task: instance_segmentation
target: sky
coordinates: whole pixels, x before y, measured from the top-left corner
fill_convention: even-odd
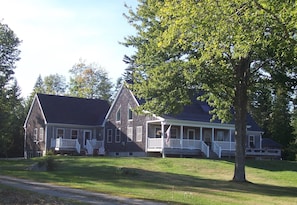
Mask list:
[[[134,28],[127,21],[123,15],[127,10],[124,6],[125,3],[133,8],[137,7],[137,0],[24,0],[0,0],[0,20],[11,28],[22,42],[19,47],[21,60],[16,63],[15,76],[20,87],[23,97],[29,96],[39,75],[43,78],[52,74],[59,74],[64,76],[69,80],[69,71],[74,64],[78,63],[80,59],[86,60],[87,64],[92,63],[96,63],[106,70],[112,82],[115,83],[117,78],[121,77],[127,65],[122,61],[125,54],[129,55],[133,54],[133,50],[119,44],[126,36],[135,34]]]

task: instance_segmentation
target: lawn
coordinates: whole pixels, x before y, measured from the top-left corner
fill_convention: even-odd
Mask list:
[[[26,168],[35,162],[40,159],[37,158],[29,160],[9,161],[0,161],[0,174],[13,176],[30,179],[42,182],[48,182],[92,191],[108,193],[114,195],[168,202],[170,204],[270,204],[297,204],[297,163],[285,161],[257,161],[251,160],[247,161],[246,171],[247,179],[252,183],[235,183],[230,181],[233,175],[234,163],[230,161],[201,159],[179,158],[120,158],[98,157],[77,157],[61,156],[55,158],[55,170],[48,172],[27,171]]]

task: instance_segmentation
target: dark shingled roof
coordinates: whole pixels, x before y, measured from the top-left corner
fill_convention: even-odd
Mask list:
[[[106,115],[110,106],[108,102],[104,100],[94,99],[89,99],[73,97],[62,96],[41,94],[37,94],[40,103],[47,122],[50,123],[73,124],[78,125],[86,125],[91,126],[102,125]]]
[[[273,140],[269,138],[263,138],[262,141],[262,147],[265,148],[275,148],[279,149],[282,148],[282,145]]]
[[[206,102],[197,100],[197,96],[192,99],[192,104],[184,106],[183,110],[179,114],[173,115],[172,114],[164,115],[160,116],[166,119],[185,120],[189,121],[206,122],[221,123],[221,121],[217,119],[216,119],[212,121],[211,122],[212,116],[209,112],[211,108]],[[259,131],[261,132],[262,130],[257,124],[251,116],[249,113],[247,116],[247,125],[249,126],[248,130],[251,131]],[[146,102],[144,101],[146,100],[139,99],[136,97],[137,100],[140,105]],[[234,120],[228,123],[230,124],[234,124]]]

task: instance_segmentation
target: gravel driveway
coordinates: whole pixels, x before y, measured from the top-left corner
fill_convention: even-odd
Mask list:
[[[85,203],[101,205],[141,205],[165,205],[165,203],[160,203],[149,201],[136,199],[132,199],[121,197],[113,196],[106,194],[91,192],[83,190],[70,188],[63,186],[59,186],[46,183],[42,183],[21,179],[5,176],[0,176],[0,183],[6,185],[17,188],[31,191],[46,195],[48,195],[65,199],[69,199]]]

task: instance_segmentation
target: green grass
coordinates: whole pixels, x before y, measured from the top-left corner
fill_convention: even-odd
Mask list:
[[[40,159],[13,161],[0,161],[0,174],[13,176],[30,179],[43,182],[48,182],[67,186],[115,195],[153,200],[166,202],[174,204],[242,204],[297,204],[297,163],[285,161],[247,161],[246,171],[247,179],[253,183],[236,183],[229,181],[233,178],[234,163],[229,161],[200,159],[178,158],[119,158],[97,157],[56,157],[56,170],[49,172],[35,172],[24,169]]]

